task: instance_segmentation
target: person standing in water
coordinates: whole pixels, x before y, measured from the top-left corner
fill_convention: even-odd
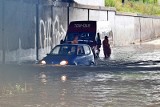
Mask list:
[[[100,50],[101,46],[101,42],[100,35],[101,34],[97,33],[97,49],[98,53],[97,51],[97,57],[99,57]]]
[[[105,58],[106,58],[110,57],[111,53],[111,50],[110,45],[108,39],[108,37],[106,35],[105,38],[103,41],[103,50]]]

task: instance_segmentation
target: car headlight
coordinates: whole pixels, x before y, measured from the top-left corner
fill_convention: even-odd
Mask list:
[[[60,62],[60,65],[67,65],[68,63],[69,62],[64,60]]]
[[[41,64],[45,65],[46,63],[47,62],[43,60],[42,59]]]

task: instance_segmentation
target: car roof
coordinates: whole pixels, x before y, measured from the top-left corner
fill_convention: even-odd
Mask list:
[[[90,46],[86,44],[58,44],[60,45],[55,45],[58,46]]]

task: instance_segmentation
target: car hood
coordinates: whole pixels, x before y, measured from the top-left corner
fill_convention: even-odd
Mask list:
[[[66,60],[64,61],[68,61],[68,64],[73,64],[76,57],[76,55],[54,55],[48,54],[47,56],[42,59],[45,60],[47,64],[60,64],[60,62]]]

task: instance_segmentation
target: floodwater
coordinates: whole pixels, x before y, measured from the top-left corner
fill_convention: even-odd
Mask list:
[[[148,45],[137,45],[139,46],[121,47],[112,48],[112,55],[110,59],[105,59],[101,58],[97,60],[97,65],[92,67],[82,66],[57,67],[53,66],[43,66],[32,64],[14,64],[0,65],[0,107],[160,107],[160,46]]]

